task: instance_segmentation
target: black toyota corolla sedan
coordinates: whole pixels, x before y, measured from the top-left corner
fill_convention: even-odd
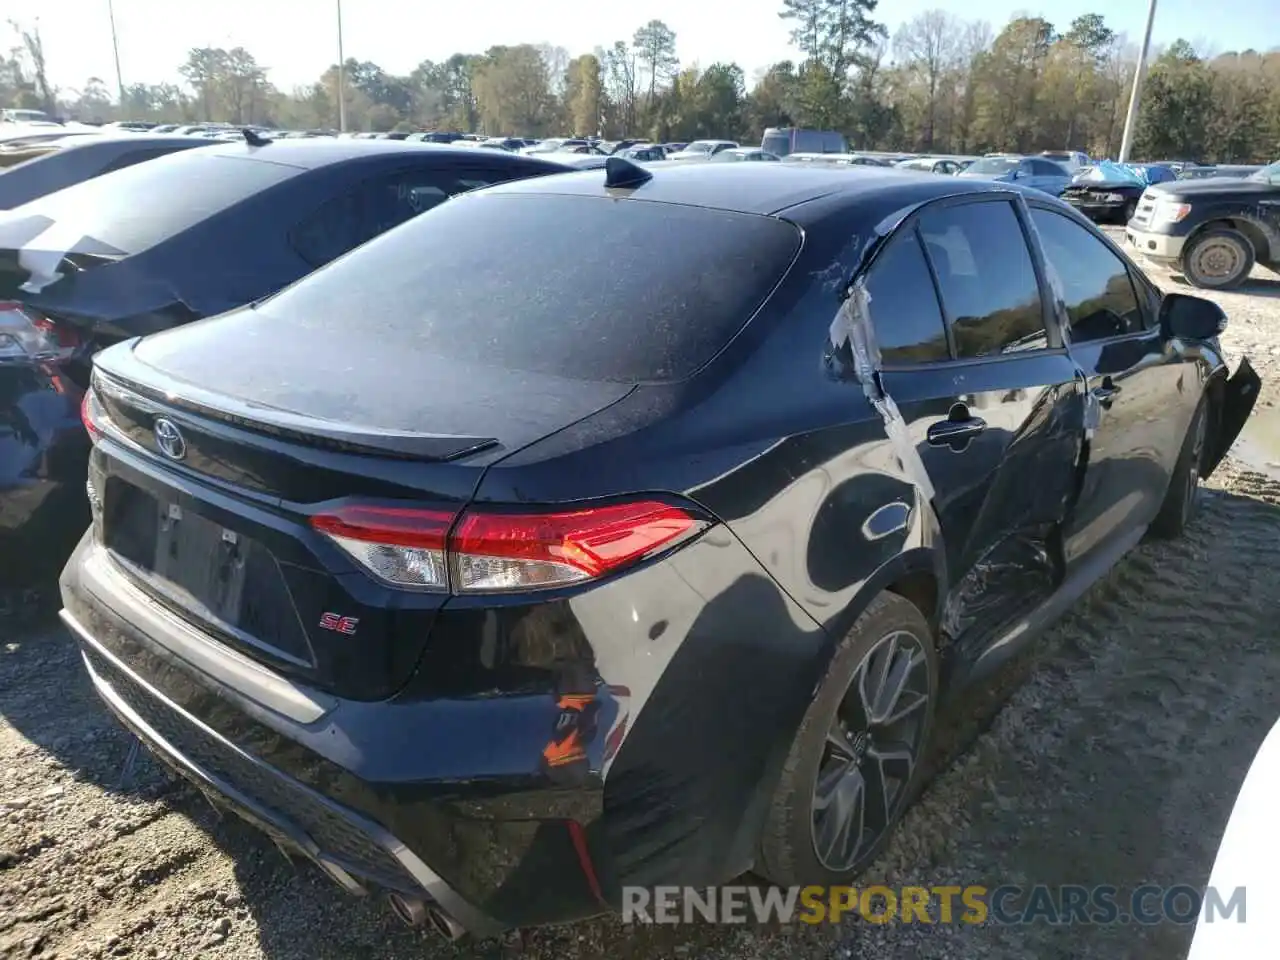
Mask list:
[[[88,482],[95,520],[62,575],[63,612],[102,699],[154,752],[211,796],[314,861],[348,889],[384,888],[403,917],[456,934],[577,918],[619,907],[626,885],[714,885],[751,868],[781,885],[849,882],[878,853],[918,787],[937,704],[1020,648],[1148,533],[1175,537],[1194,517],[1199,487],[1242,427],[1260,383],[1246,362],[1230,378],[1216,341],[1226,318],[1211,302],[1159,292],[1097,228],[1052,197],[1003,184],[883,171],[748,164],[643,168],[612,157],[606,169],[517,182],[454,198],[257,305],[114,347],[99,355],[83,418],[95,441]]]

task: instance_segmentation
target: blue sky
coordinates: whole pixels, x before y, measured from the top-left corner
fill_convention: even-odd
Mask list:
[[[794,54],[787,41],[787,25],[777,17],[780,0],[651,0],[627,5],[600,0],[482,0],[476,3],[416,3],[411,0],[342,0],[346,56],[375,62],[395,73],[406,73],[422,59],[442,59],[454,51],[477,52],[496,44],[549,42],[576,54],[619,39],[628,39],[642,20],[661,18],[678,33],[678,52],[684,63],[736,60],[748,73]],[[314,80],[336,57],[335,0],[114,0],[124,82],[173,81],[189,47],[203,45],[244,46],[270,69],[270,79],[284,90]],[[5,17],[30,25],[39,20],[52,82],[77,89],[91,75],[115,85],[106,0],[5,0]],[[1212,52],[1280,47],[1280,0],[1160,0],[1153,41],[1159,45],[1183,37]],[[1138,42],[1145,22],[1148,0],[1058,0],[1038,5],[1013,0],[882,0],[878,17],[892,28],[925,10],[941,8],[963,18],[988,20],[997,28],[1018,12],[1042,15],[1063,28],[1074,16],[1091,11],[1106,12],[1108,24]]]

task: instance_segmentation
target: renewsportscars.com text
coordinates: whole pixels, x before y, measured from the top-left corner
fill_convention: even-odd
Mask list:
[[[1226,892],[1183,885],[1168,886],[1144,885],[1125,893],[1115,886],[958,886],[869,886],[863,887],[810,887],[796,888],[729,886],[715,888],[623,887],[623,922],[671,924],[701,921],[716,923],[836,923],[849,916],[875,923],[978,924],[1142,924],[1246,921],[1246,891],[1242,886]]]

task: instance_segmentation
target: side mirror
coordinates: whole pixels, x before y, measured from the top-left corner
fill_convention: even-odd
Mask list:
[[[1177,293],[1169,293],[1162,298],[1159,317],[1161,329],[1165,337],[1192,340],[1210,340],[1225,331],[1228,323],[1227,315],[1217,303],[1200,297]]]

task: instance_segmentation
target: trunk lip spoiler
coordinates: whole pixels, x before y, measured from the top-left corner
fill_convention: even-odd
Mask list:
[[[499,445],[499,438],[383,430],[369,426],[340,424],[264,405],[248,403],[166,375],[161,371],[147,370],[167,382],[160,386],[152,386],[95,362],[92,382],[95,387],[143,410],[158,413],[175,411],[188,413],[257,433],[306,445],[351,453],[411,460],[442,462],[456,460]],[[108,350],[114,360],[131,350],[137,339]]]

